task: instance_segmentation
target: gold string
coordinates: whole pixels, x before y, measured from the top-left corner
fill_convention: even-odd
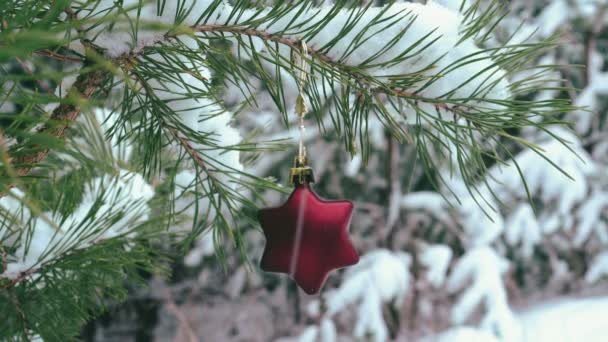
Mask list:
[[[306,150],[304,146],[304,133],[305,129],[304,122],[304,117],[307,111],[306,104],[304,98],[304,89],[308,73],[308,66],[307,59],[309,58],[307,45],[303,40],[301,43],[301,49],[299,59],[299,76],[297,80],[298,90],[298,95],[296,99],[295,112],[299,119],[299,130],[300,134],[298,156],[300,163],[304,164],[306,159]]]

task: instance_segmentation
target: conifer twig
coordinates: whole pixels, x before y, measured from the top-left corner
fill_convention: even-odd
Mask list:
[[[195,32],[203,33],[208,32],[215,32],[239,34],[262,39],[268,41],[285,45],[296,51],[300,50],[302,45],[300,40],[255,29],[241,26],[230,26],[222,25],[208,24],[189,27]],[[424,102],[425,99],[414,92],[393,87],[387,88],[376,87],[369,89],[375,93],[383,93],[387,95],[391,95],[411,99],[411,100]],[[343,70],[343,65],[334,61],[331,57],[326,54],[320,52],[313,47],[308,47],[308,51],[310,56],[351,74],[351,72]],[[448,103],[434,101],[429,103],[436,108],[448,110],[452,109]],[[359,83],[366,83],[360,78],[354,77]]]
[[[79,58],[70,57],[48,50],[41,50],[34,52],[34,54],[54,59],[65,62],[69,62],[78,63],[83,61]]]
[[[66,98],[70,99],[74,102],[60,104],[52,113],[47,123],[37,129],[37,133],[45,133],[56,138],[63,138],[66,130],[71,122],[76,120],[80,113],[83,100],[89,100],[101,85],[104,80],[108,75],[108,72],[104,70],[94,70],[94,71],[83,73],[77,79]],[[27,176],[34,167],[45,159],[51,151],[48,147],[43,149],[20,155],[11,159],[15,168],[15,174],[20,177]],[[6,194],[0,193],[0,198]],[[36,149],[36,145],[30,147]],[[56,122],[60,123],[57,125],[53,124]]]

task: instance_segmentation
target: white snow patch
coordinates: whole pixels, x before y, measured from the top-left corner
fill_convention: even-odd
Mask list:
[[[580,299],[566,299],[540,305],[521,312],[518,316],[522,329],[522,341],[547,342],[576,342],[580,341],[591,342],[605,342],[608,338],[608,297]]]
[[[591,236],[595,232],[600,242],[604,244],[608,243],[608,233],[606,223],[602,221],[602,213],[605,208],[608,208],[608,193],[599,191],[595,191],[576,211],[574,215],[578,223],[576,226],[576,234],[573,241],[574,246],[581,247]]]
[[[594,283],[598,281],[602,278],[608,276],[608,251],[604,251],[592,259],[589,269],[585,275],[585,281],[588,283]]]
[[[495,337],[492,333],[472,327],[466,326],[456,327],[452,328],[434,336],[424,338],[421,342],[497,342],[501,341]]]
[[[408,254],[401,252],[393,252],[382,249],[378,249],[363,256],[358,264],[348,269],[342,284],[338,289],[326,292],[326,317],[330,317],[345,309],[348,305],[358,304],[358,315],[353,334],[357,339],[366,336],[371,336],[371,341],[380,342],[387,340],[388,332],[382,314],[382,304],[394,301],[399,304],[403,301],[409,287],[409,267],[412,259]],[[310,315],[315,316],[320,314],[320,301],[312,301],[307,308]]]
[[[427,268],[426,278],[432,286],[437,288],[443,285],[446,277],[447,270],[453,254],[451,248],[445,245],[432,245],[425,248],[419,258],[421,264]]]
[[[146,202],[154,196],[154,189],[145,181],[141,175],[122,170],[118,177],[106,176],[96,178],[86,187],[82,202],[78,208],[60,224],[63,218],[47,213],[43,214],[45,219],[39,218],[32,220],[31,225],[22,227],[22,233],[17,241],[12,241],[17,247],[16,252],[9,256],[6,270],[0,276],[13,279],[43,263],[50,262],[66,251],[84,248],[103,240],[115,237],[121,234],[129,233],[130,228],[147,220],[150,209]],[[21,202],[9,197],[0,198],[1,207],[14,218],[21,219],[22,224],[30,217],[29,210],[22,208]],[[86,224],[85,219],[91,211],[95,203],[103,193],[103,198],[100,206],[95,212],[93,216],[101,221],[97,224]],[[124,215],[110,226],[106,226],[108,217],[117,214],[122,211]],[[12,189],[13,193],[21,199],[24,194],[16,189]],[[79,239],[75,239],[71,233],[75,229],[79,229]],[[2,244],[9,244],[4,239]],[[6,229],[3,225],[2,232]]]
[[[539,225],[532,208],[528,203],[525,202],[518,205],[512,213],[507,219],[505,225],[505,238],[508,244],[515,246],[520,243],[523,255],[528,258],[532,256],[534,246],[540,242],[542,237],[542,233]]]
[[[464,256],[459,259],[448,279],[447,284],[448,291],[454,293],[464,288],[464,291],[452,309],[451,318],[454,323],[458,325],[463,324],[469,319],[477,306],[483,305],[485,312],[481,326],[485,329],[508,341],[515,340],[519,334],[518,326],[508,304],[506,291],[502,281],[502,276],[509,266],[508,261],[504,259],[488,246],[474,248],[466,252]]]

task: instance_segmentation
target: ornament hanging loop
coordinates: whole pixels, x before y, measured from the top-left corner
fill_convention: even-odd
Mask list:
[[[299,119],[300,140],[299,143],[298,156],[301,160],[302,163],[306,157],[306,152],[303,141],[305,128],[304,123],[304,117],[307,111],[307,108],[304,97],[304,90],[308,74],[308,64],[307,59],[309,58],[307,45],[303,40],[301,43],[301,49],[299,57],[299,76],[297,80],[298,90],[298,94],[296,99],[295,110],[296,115],[298,115]]]
[[[297,185],[310,182],[314,182],[314,177],[311,169],[308,164],[306,149],[304,145],[304,131],[305,133],[304,116],[308,110],[305,101],[304,94],[304,90],[308,75],[309,69],[308,61],[310,57],[308,53],[308,48],[305,42],[301,41],[300,53],[299,56],[297,84],[298,88],[298,93],[295,105],[295,112],[298,117],[299,123],[299,140],[298,153],[294,161],[294,167],[290,169],[290,179],[292,183]]]

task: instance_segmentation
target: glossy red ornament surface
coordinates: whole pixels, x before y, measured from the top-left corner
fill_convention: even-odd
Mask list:
[[[354,205],[349,201],[326,201],[318,197],[311,189],[307,182],[297,186],[286,202],[281,207],[260,209],[258,217],[266,238],[266,244],[260,267],[265,271],[289,274],[304,291],[309,294],[317,293],[323,285],[328,275],[333,270],[358,263],[359,257],[348,235],[348,230]]]

